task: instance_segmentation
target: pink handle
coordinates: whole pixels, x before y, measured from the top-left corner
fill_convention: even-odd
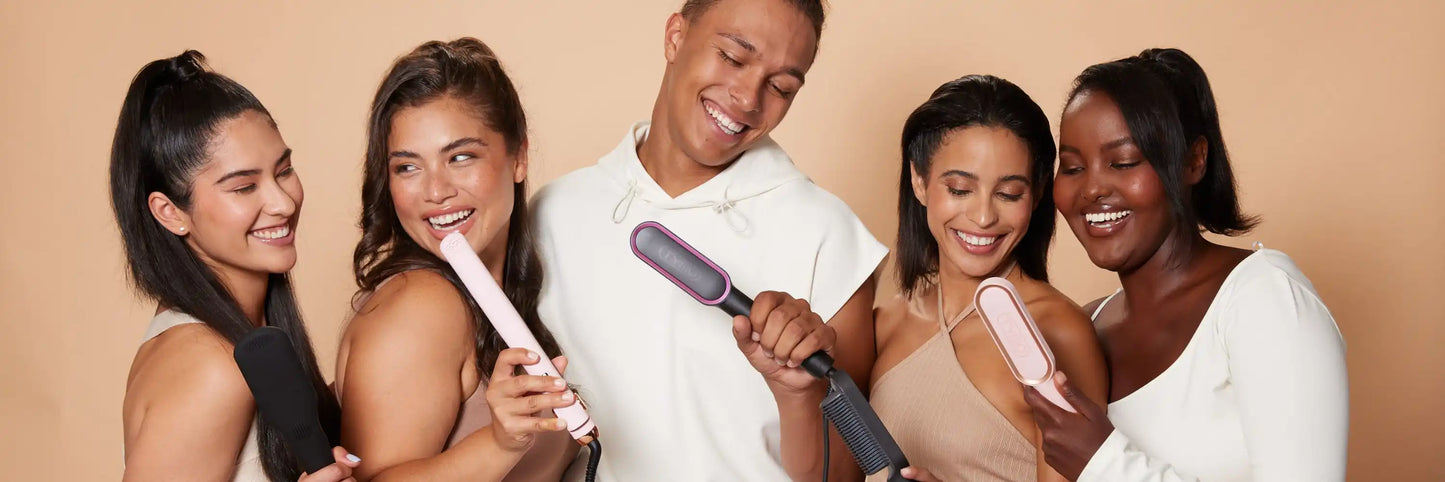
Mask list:
[[[985,327],[1001,351],[1016,379],[1022,383],[1036,388],[1054,404],[1071,412],[1077,411],[1064,400],[1051,380],[1056,368],[1052,353],[1012,283],[1003,278],[995,277],[983,281],[975,292],[974,302],[983,319]]]
[[[1056,405],[1070,412],[1077,413],[1077,410],[1069,403],[1065,399],[1051,378],[1033,386],[1047,399]]]
[[[444,257],[461,279],[473,298],[482,309],[494,327],[509,347],[527,349],[539,355],[540,362],[532,365],[523,365],[524,370],[531,375],[561,377],[559,373],[513,306],[462,234],[453,231],[442,240],[440,248]],[[590,434],[596,427],[577,397],[572,405],[554,410],[557,416],[565,420],[569,431],[576,440]]]

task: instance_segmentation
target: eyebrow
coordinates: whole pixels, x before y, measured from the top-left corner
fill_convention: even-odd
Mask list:
[[[730,33],[719,33],[718,35],[728,39],[734,42],[743,49],[752,54],[755,54],[759,51],[755,45],[738,35]],[[801,82],[806,83],[804,73],[799,69],[795,67],[789,67],[784,70],[785,74],[796,77]]]
[[[476,144],[482,146],[487,146],[487,143],[478,138],[472,137],[465,137],[454,140],[437,151],[440,153],[444,153],[465,145]],[[388,157],[419,158],[421,157],[414,152],[403,150],[397,150],[389,153]]]
[[[1000,182],[1016,181],[1024,183],[1026,185],[1032,185],[1030,179],[1026,176],[1015,174],[1011,175],[1007,175],[1000,178]]]
[[[221,184],[233,178],[258,175],[262,172],[260,169],[249,169],[243,170],[233,171],[224,175],[216,181],[216,184]]]
[[[977,181],[979,178],[977,175],[967,171],[959,170],[949,170],[942,173],[941,177],[958,176]],[[1028,177],[1021,175],[1013,174],[1000,177],[999,182],[1016,181],[1022,182],[1028,185],[1033,185]]]
[[[1124,137],[1107,142],[1101,145],[1100,152],[1108,151],[1122,146],[1134,144],[1134,141],[1132,137]],[[1077,148],[1064,144],[1059,144],[1059,152],[1066,152],[1078,155],[1082,155],[1082,152]]]
[[[757,48],[752,43],[735,34],[729,33],[719,33],[719,35],[730,40],[731,40],[750,53],[757,53]]]
[[[237,177],[253,176],[261,174],[261,169],[247,169],[245,170],[239,170],[230,172],[224,175],[216,181],[216,184],[220,184]],[[277,160],[274,165],[279,165],[290,159],[293,149],[287,148]]]
[[[1124,137],[1103,144],[1101,147],[1101,151],[1107,151],[1126,145],[1134,144],[1132,137]]]

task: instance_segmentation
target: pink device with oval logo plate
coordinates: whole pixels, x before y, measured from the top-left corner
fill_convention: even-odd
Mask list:
[[[1056,405],[1071,412],[1077,412],[1064,398],[1052,381],[1056,368],[1054,357],[1013,284],[1004,278],[994,277],[982,282],[975,292],[974,302],[988,332],[1002,353],[1015,378],[1023,384],[1035,387],[1042,395]]]

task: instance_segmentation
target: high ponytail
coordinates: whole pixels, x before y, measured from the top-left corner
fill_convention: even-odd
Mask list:
[[[181,237],[165,229],[150,213],[147,197],[155,191],[165,195],[180,209],[190,209],[193,177],[208,161],[208,149],[221,123],[249,111],[270,115],[252,93],[233,80],[207,69],[203,54],[190,49],[180,55],[147,63],[133,79],[121,108],[112,147],[109,171],[111,201],[125,250],[130,280],[136,291],[162,305],[193,316],[234,345],[254,327],[221,281]],[[334,445],[339,437],[339,406],[320,373],[286,273],[270,274],[265,302],[266,323],[286,331],[316,392],[323,425]],[[279,430],[258,417],[258,442],[266,475],[274,480],[294,480],[302,473],[298,463],[291,455]]]

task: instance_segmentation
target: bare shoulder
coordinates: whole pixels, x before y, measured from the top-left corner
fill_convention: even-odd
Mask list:
[[[884,346],[887,341],[908,318],[908,313],[910,305],[908,297],[900,293],[880,302],[874,309],[875,333],[878,346]]]
[[[1057,340],[1061,343],[1070,344],[1086,341],[1093,343],[1096,337],[1094,327],[1085,310],[1051,285],[1035,280],[1030,280],[1017,284],[1024,302],[1039,328],[1052,345]]]
[[[125,480],[156,480],[174,478],[176,474],[185,474],[188,480],[221,480],[232,472],[254,419],[254,404],[249,388],[234,361],[232,345],[222,336],[202,323],[177,325],[142,345],[133,368],[134,375],[127,389],[124,413],[125,437]],[[175,457],[184,452],[187,457]]]
[[[469,312],[462,293],[439,273],[427,270],[415,270],[402,273],[383,285],[360,306],[346,329],[348,338],[399,337],[420,336],[445,340],[469,337],[472,329]]]
[[[474,351],[474,328],[463,294],[439,273],[427,270],[414,270],[400,274],[382,286],[362,304],[345,329],[344,340],[345,363],[338,363],[338,378],[358,368],[368,372],[365,376],[375,376],[371,369],[402,366],[411,363],[422,363],[426,366],[461,366]]]
[[[189,323],[173,327],[143,345],[136,359],[131,383],[127,390],[127,404],[138,403],[150,407],[192,407],[208,411],[234,411],[249,415],[252,405],[250,391],[233,358],[233,345],[216,331],[201,323]]]

